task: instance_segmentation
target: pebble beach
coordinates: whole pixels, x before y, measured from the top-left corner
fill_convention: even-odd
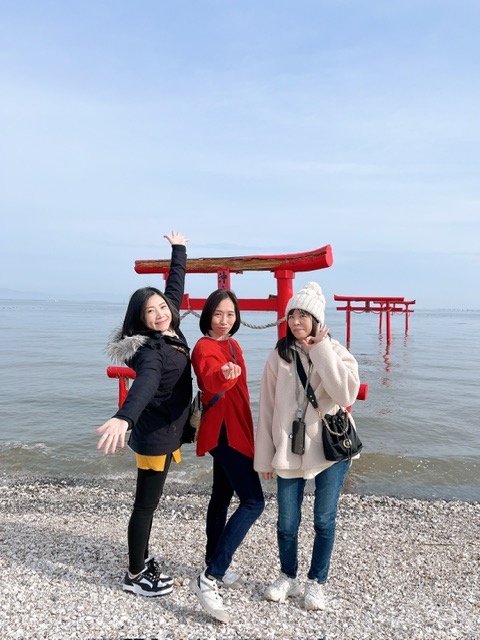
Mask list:
[[[254,640],[307,638],[321,640],[431,640],[480,639],[480,504],[343,494],[340,500],[336,542],[326,591],[327,611],[308,612],[303,609],[301,596],[280,604],[265,601],[262,596],[265,586],[278,575],[275,494],[266,487],[266,508],[236,554],[232,568],[247,581],[243,589],[221,589],[232,621],[227,626],[205,615],[188,584],[201,569],[205,542],[204,519],[208,496],[204,488],[168,483],[154,522],[151,539],[154,556],[175,579],[173,594],[149,599],[124,592],[120,587],[126,566],[126,529],[133,498],[134,480],[97,480],[8,477],[0,477],[0,627],[2,640],[36,640],[223,639]],[[300,538],[300,580],[305,580],[312,543],[312,494],[306,494]]]

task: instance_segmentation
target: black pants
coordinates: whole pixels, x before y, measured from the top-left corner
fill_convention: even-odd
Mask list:
[[[171,453],[166,459],[164,471],[158,471],[137,469],[137,478],[135,499],[132,512],[128,526],[128,537],[129,571],[134,575],[143,571],[145,564],[145,559],[149,557],[149,542],[154,513],[158,507],[159,501],[163,493],[164,486],[172,458]]]
[[[245,537],[250,528],[264,510],[264,497],[258,473],[254,471],[252,459],[230,447],[226,438],[225,427],[222,426],[219,442],[217,447],[210,452],[213,458],[213,478],[212,491],[207,511],[206,526],[207,539],[205,560],[209,574],[221,580],[229,566],[235,552]],[[227,522],[228,511],[234,492],[238,495],[239,503]]]

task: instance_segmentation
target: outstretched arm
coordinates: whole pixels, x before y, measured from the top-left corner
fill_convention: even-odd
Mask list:
[[[172,249],[172,254],[169,271],[164,292],[166,297],[174,304],[177,309],[180,309],[183,297],[184,291],[186,268],[186,244],[188,240],[184,235],[176,231],[172,231],[171,234],[163,236],[170,242]]]

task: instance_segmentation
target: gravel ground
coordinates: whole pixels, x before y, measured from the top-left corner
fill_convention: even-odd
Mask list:
[[[306,612],[299,597],[280,604],[263,601],[262,590],[278,573],[275,526],[276,514],[275,495],[268,492],[266,509],[237,552],[233,568],[248,580],[243,590],[221,589],[232,621],[226,626],[206,616],[187,584],[201,568],[204,546],[204,518],[208,497],[203,489],[168,483],[152,530],[152,550],[175,580],[173,594],[150,599],[122,592],[121,583],[126,565],[126,528],[133,497],[133,482],[9,478],[0,478],[0,624],[2,640],[19,639],[77,640],[228,639],[254,640],[307,638],[314,640],[424,640],[480,639],[480,503],[404,500],[395,498],[344,494],[340,502],[336,541],[327,588],[327,611]],[[312,495],[306,495],[301,533],[300,578],[304,581],[312,544]]]

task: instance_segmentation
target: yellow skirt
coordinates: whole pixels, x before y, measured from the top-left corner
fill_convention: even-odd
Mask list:
[[[143,455],[135,453],[137,467],[140,469],[145,470],[164,471],[167,455],[151,456]],[[172,459],[177,463],[182,462],[181,450],[177,448],[172,454]]]

